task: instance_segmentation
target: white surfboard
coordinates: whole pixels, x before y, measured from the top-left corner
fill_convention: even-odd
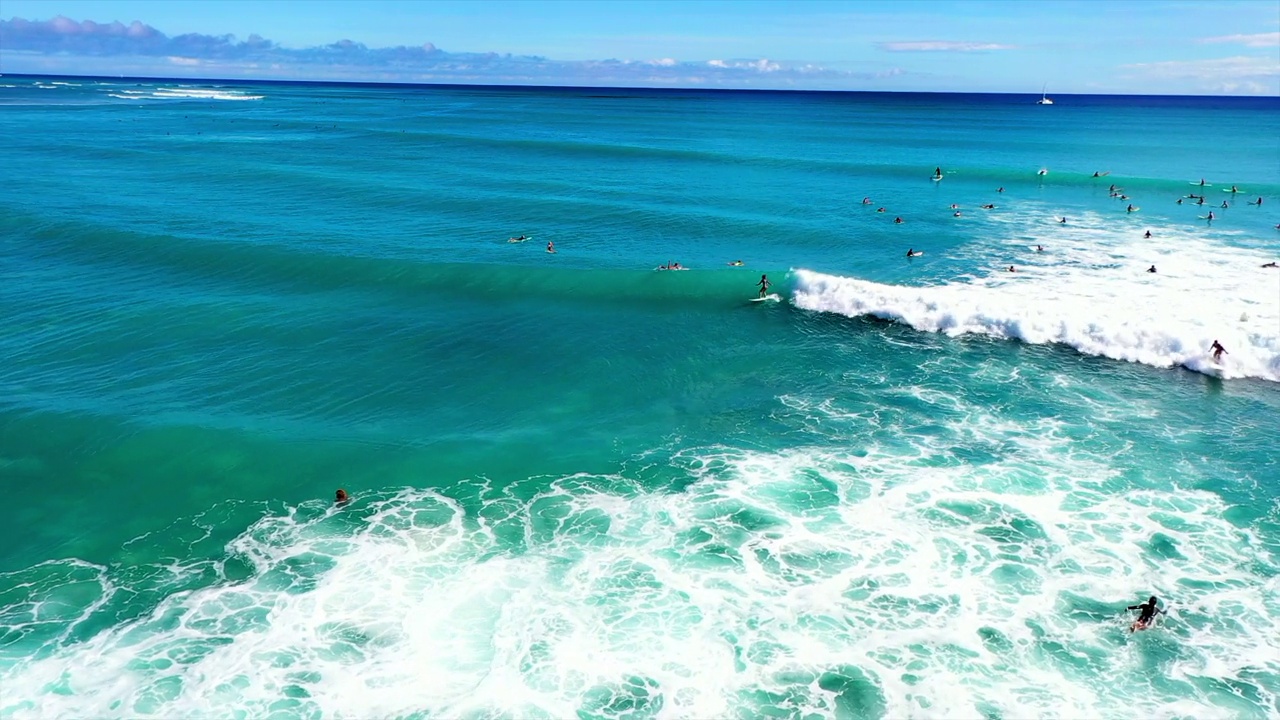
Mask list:
[[[925,254],[924,251],[917,251],[907,256],[910,257],[916,257],[921,256]]]
[[[781,300],[781,296],[775,293],[771,293],[763,297],[752,298],[751,301],[754,302],[766,302],[764,301],[777,302]]]

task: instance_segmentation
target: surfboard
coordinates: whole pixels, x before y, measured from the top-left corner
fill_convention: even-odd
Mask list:
[[[769,294],[763,297],[752,298],[750,302],[780,301],[781,299],[779,295],[775,293]]]
[[[1210,217],[1206,215],[1207,216],[1196,216],[1200,219],[1204,219],[1208,220],[1217,219],[1215,218],[1210,218]]]
[[[1189,182],[1189,185],[1196,186],[1207,187],[1211,187],[1214,185],[1211,183]]]
[[[510,243],[520,243],[528,241],[534,239],[531,237],[527,237],[522,239],[520,238],[509,238],[507,242]]]
[[[944,178],[939,176],[934,176],[930,178],[935,182],[939,182]]]
[[[1140,210],[1142,208],[1135,206],[1133,208],[1129,209],[1127,209],[1127,212],[1135,212]]]
[[[657,267],[653,269],[656,271],[682,271],[689,270],[689,268],[683,267],[677,268],[661,267]]]
[[[911,257],[916,257],[921,256],[925,254],[924,251],[918,251],[908,255],[909,259]]]

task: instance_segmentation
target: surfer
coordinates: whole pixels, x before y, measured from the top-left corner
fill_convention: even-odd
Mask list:
[[[884,207],[880,207],[875,211],[878,213],[883,213],[887,211]]]
[[[1261,267],[1266,268],[1275,268],[1280,267],[1275,261],[1274,261],[1261,265]]]
[[[1225,209],[1229,208],[1229,204],[1227,201],[1223,201],[1222,205],[1221,203],[1221,208]]]
[[[1131,204],[1129,204],[1127,208],[1127,212],[1131,213],[1135,211],[1137,209]]]
[[[1152,238],[1152,234],[1148,229],[1144,234],[1144,239],[1148,239]]]
[[[895,217],[894,222],[896,224],[902,224],[903,222],[902,218],[899,216],[900,217]]]
[[[726,264],[733,266],[743,266],[743,263],[744,264],[742,260],[736,260]]]
[[[1213,358],[1214,362],[1220,362],[1222,354],[1229,354],[1221,344],[1215,339],[1210,348],[1213,353]]]
[[[1183,204],[1183,200],[1182,198],[1178,198],[1175,203],[1179,205]]]
[[[1256,201],[1248,203],[1250,204],[1260,206],[1263,204],[1263,199],[1260,195]]]
[[[1060,218],[1059,223],[1060,224],[1065,224],[1067,223],[1067,219],[1065,216]]]
[[[1048,173],[1047,169],[1040,169],[1037,174],[1040,176],[1044,176]]]
[[[1156,267],[1153,265],[1148,268],[1146,272],[1149,273],[1157,273]]]
[[[1210,210],[1206,218],[1207,220],[1211,221],[1215,219],[1215,214],[1211,211]]]
[[[546,252],[551,253],[555,253],[556,251],[554,247],[554,242],[549,241],[546,248]]]
[[[999,187],[997,191],[998,193],[1002,193],[1004,192],[1004,188],[1003,187]]]
[[[1096,178],[1100,177],[1100,173],[1097,171],[1096,171],[1093,173],[1093,177]]]
[[[344,505],[348,503],[351,498],[345,489],[337,489],[335,495],[335,505]]]
[[[767,279],[767,275],[762,274],[761,279],[758,284],[760,288],[759,295],[760,298],[764,298],[766,296],[768,288],[772,285]]]
[[[1232,186],[1230,190],[1231,193],[1234,194],[1239,192],[1237,188],[1237,186],[1233,185]]]
[[[954,218],[955,217],[962,217],[962,212],[958,210],[953,213]]]
[[[522,235],[518,237],[513,237],[509,238],[509,242],[515,243],[522,242],[528,239],[526,235]]]
[[[996,206],[993,204],[985,204],[980,207],[983,209],[995,209]]]
[[[907,257],[909,257],[909,258],[914,256],[914,251],[913,249],[909,249],[907,253]]]
[[[939,178],[943,177],[943,174],[939,166],[935,170],[934,176],[935,178]]]
[[[1200,186],[1202,187],[1206,185],[1206,183],[1204,179],[1202,178],[1199,183]]]
[[[1043,248],[1042,246],[1038,244],[1036,247],[1036,252],[1043,252]]]
[[[1011,272],[1016,272],[1015,269],[1016,268],[1012,265],[1010,266],[1009,266],[1007,271],[1013,273]]]
[[[1132,606],[1128,606],[1126,610],[1140,610],[1139,618],[1131,625],[1131,632],[1150,627],[1154,620],[1157,614],[1167,614],[1167,612],[1158,608],[1158,602],[1157,597],[1153,595],[1149,598],[1148,602]]]
[[[872,200],[868,197],[864,197],[862,201],[862,204],[867,205],[872,204]]]

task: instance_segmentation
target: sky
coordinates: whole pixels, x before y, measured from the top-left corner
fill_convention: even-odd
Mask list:
[[[5,0],[0,7],[0,73],[428,83],[968,92],[1061,93],[1280,95],[1280,0],[1174,0],[812,1],[644,0],[572,1],[210,0]]]

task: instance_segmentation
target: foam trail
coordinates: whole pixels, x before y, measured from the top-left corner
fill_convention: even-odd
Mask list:
[[[1015,263],[1017,272],[996,272],[966,281],[933,286],[890,285],[802,270],[796,272],[795,306],[854,317],[869,315],[905,323],[919,330],[956,335],[974,333],[1035,343],[1064,343],[1084,353],[1162,367],[1178,366],[1227,378],[1259,378],[1280,382],[1280,273],[1259,266],[1270,258],[1259,250],[1220,245],[1198,235],[1167,232],[1158,240],[1139,242],[1119,238],[1093,217],[1080,219],[1044,253],[1028,252],[1028,237],[1007,239],[1000,247],[983,246],[978,252],[989,256],[986,266],[1005,267]],[[1212,362],[1208,347],[1217,338],[1229,351],[1221,368]],[[1150,264],[1158,265],[1156,274],[1144,272]]]

